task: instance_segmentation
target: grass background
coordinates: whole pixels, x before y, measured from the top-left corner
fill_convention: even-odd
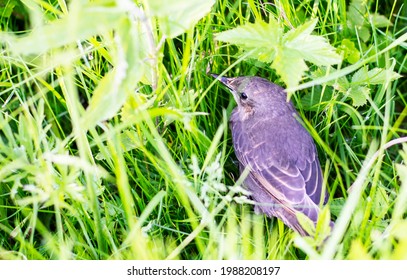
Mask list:
[[[88,1],[7,1],[0,1],[1,50],[0,61],[0,259],[407,259],[407,165],[407,145],[385,146],[393,138],[402,143],[407,130],[407,85],[405,77],[392,81],[389,76],[380,84],[366,83],[370,91],[363,106],[354,106],[350,95],[328,84],[329,76],[322,76],[322,84],[315,75],[319,68],[312,65],[292,99],[317,145],[330,200],[326,215],[331,215],[337,226],[330,239],[322,244],[323,234],[305,238],[289,230],[280,221],[255,214],[242,189],[226,119],[235,105],[232,97],[209,76],[207,72],[224,73],[229,76],[258,75],[285,86],[269,64],[242,57],[239,48],[216,41],[213,34],[259,19],[277,18],[288,31],[314,16],[320,18],[314,33],[326,37],[334,47],[346,53],[337,81],[352,78],[351,66],[389,69],[406,76],[406,46],[407,8],[403,1],[350,1],[341,0],[319,1],[216,1],[209,13],[178,36],[166,38],[156,21],[160,14],[145,18],[151,29],[143,30],[142,39],[134,40],[128,13],[104,13],[98,18],[74,10]],[[113,10],[122,5],[136,2],[136,7],[147,7],[149,2],[115,1],[92,1],[94,5]],[[379,27],[375,26],[370,16],[377,12],[392,23]],[[66,22],[59,26],[52,23],[71,14],[76,26],[71,30]],[[361,2],[365,10],[357,15],[350,13],[350,5]],[[25,36],[38,28],[46,35]],[[128,71],[125,78],[117,80],[121,71]],[[119,73],[111,78],[109,73]]]

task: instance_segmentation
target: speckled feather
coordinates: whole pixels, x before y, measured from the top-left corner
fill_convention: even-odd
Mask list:
[[[248,167],[250,171],[248,176],[245,180],[245,184],[252,194],[252,198],[257,202],[256,208],[267,215],[278,217],[287,225],[301,234],[307,235],[297,220],[296,213],[301,212],[315,222],[317,222],[322,193],[322,174],[314,141],[307,131],[298,121],[299,117],[291,102],[287,102],[287,95],[282,88],[264,79],[257,77],[239,77],[237,78],[224,78],[220,79],[232,92],[238,104],[231,114],[230,123],[235,153],[239,161],[241,171]],[[321,203],[326,203],[328,197],[324,195]],[[243,92],[248,97],[243,100],[240,96]]]

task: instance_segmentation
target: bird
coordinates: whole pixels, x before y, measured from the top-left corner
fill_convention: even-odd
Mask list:
[[[210,74],[230,90],[237,104],[233,110],[229,119],[235,153],[239,163],[240,174],[248,167],[249,171],[243,183],[248,190],[255,203],[255,211],[265,214],[270,217],[276,217],[289,227],[304,237],[310,234],[302,227],[298,219],[298,213],[302,213],[316,224],[320,211],[320,205],[326,204],[328,200],[328,193],[323,190],[323,178],[316,147],[313,138],[300,122],[300,117],[293,105],[288,99],[286,91],[281,87],[263,78],[255,76],[226,77],[215,74]],[[333,221],[329,225],[333,227]]]

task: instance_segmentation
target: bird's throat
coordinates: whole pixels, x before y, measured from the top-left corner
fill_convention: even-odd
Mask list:
[[[254,113],[255,111],[253,107],[249,106],[241,106],[239,109],[239,114],[240,118],[242,121],[246,120],[251,117]]]

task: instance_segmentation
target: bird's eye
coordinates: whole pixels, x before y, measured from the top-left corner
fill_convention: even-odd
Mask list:
[[[247,93],[242,92],[241,94],[240,92],[240,98],[243,100],[245,100],[249,97],[245,94]]]

